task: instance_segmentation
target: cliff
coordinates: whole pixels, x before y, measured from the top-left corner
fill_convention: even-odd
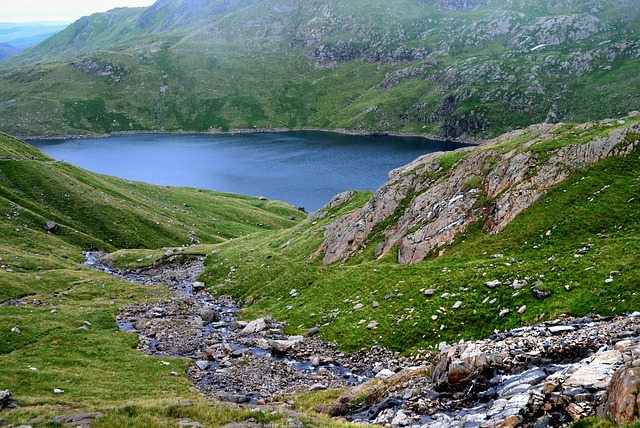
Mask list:
[[[434,153],[419,158],[407,165],[390,172],[387,181],[365,206],[335,221],[326,228],[324,242],[314,255],[324,254],[323,263],[328,264],[346,259],[374,243],[376,257],[386,256],[393,248],[398,247],[398,262],[403,265],[417,263],[429,256],[441,252],[474,222],[481,222],[485,233],[499,233],[520,213],[532,205],[552,187],[577,171],[610,156],[624,156],[638,146],[640,137],[639,113],[633,112],[624,120],[608,120],[580,125],[542,124],[509,133],[478,146],[447,153]]]

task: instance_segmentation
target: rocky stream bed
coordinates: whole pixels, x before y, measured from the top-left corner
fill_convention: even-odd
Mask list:
[[[347,390],[336,403],[314,409],[345,421],[396,427],[560,427],[582,418],[597,415],[622,423],[630,423],[638,417],[636,384],[640,371],[640,312],[613,318],[592,317],[579,319],[567,318],[497,334],[483,341],[459,343],[453,347],[442,343],[440,355],[404,358],[378,347],[347,355],[338,350],[337,344],[324,341],[317,336],[318,329],[311,329],[303,336],[286,336],[283,331],[285,325],[269,317],[247,322],[237,320],[238,303],[229,297],[214,298],[196,278],[204,268],[203,260],[195,259],[178,263],[170,257],[153,268],[132,272],[113,271],[99,261],[94,254],[88,254],[87,264],[141,284],[168,284],[173,297],[153,304],[141,303],[120,309],[116,319],[121,328],[139,334],[139,350],[150,355],[193,358],[188,374],[200,391],[218,400],[251,406],[278,404],[286,406],[291,394],[333,388]]]

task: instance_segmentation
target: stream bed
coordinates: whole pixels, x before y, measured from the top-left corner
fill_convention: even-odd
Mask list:
[[[373,354],[368,352],[346,355],[337,349],[337,345],[316,337],[317,329],[312,329],[302,336],[289,336],[284,333],[285,324],[267,317],[247,323],[238,320],[239,304],[227,296],[215,298],[195,279],[204,269],[203,260],[196,259],[179,264],[168,262],[151,268],[132,272],[119,271],[101,263],[99,254],[87,253],[86,265],[139,284],[167,284],[172,295],[169,299],[153,303],[139,303],[120,309],[117,315],[118,326],[123,330],[137,333],[139,337],[138,349],[147,354],[157,356],[190,358],[194,360],[187,374],[201,391],[226,402],[263,404],[276,401],[281,397],[293,393],[332,388],[348,388],[371,379],[383,367],[379,361],[385,361],[384,368],[399,370],[401,363],[391,352],[380,349]]]

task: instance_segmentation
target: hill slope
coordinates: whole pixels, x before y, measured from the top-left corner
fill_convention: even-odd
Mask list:
[[[350,350],[378,344],[400,351],[430,348],[443,341],[489,337],[495,329],[504,330],[567,314],[581,317],[592,313],[609,315],[637,309],[638,250],[640,170],[638,116],[632,118],[581,125],[539,126],[504,136],[476,148],[428,156],[391,173],[389,182],[374,194],[345,193],[299,227],[264,237],[248,237],[220,247],[224,250],[211,259],[204,276],[212,291],[242,298],[247,304],[246,318],[267,314],[288,321],[294,334],[319,326],[324,336],[337,341]],[[494,160],[484,167],[470,167],[469,160],[486,157]],[[559,163],[558,156],[576,151],[592,153],[593,157],[567,156]],[[598,153],[594,146],[613,148]],[[543,175],[550,179],[543,184],[537,179]],[[526,168],[512,161],[525,160]],[[442,188],[453,194],[442,196]]]
[[[205,131],[269,127],[347,129],[356,131],[429,133],[448,138],[472,138],[492,136],[511,129],[545,121],[580,121],[613,116],[636,108],[639,102],[638,85],[640,11],[636,3],[627,0],[574,2],[545,0],[500,2],[495,1],[379,0],[292,2],[285,0],[246,0],[239,2],[216,0],[160,0],[147,9],[118,9],[84,18],[40,45],[0,64],[0,130],[21,135],[47,135],[101,133],[138,130]]]

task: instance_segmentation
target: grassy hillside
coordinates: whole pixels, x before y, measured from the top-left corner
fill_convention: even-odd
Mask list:
[[[325,338],[339,341],[347,351],[378,344],[403,352],[432,348],[445,339],[448,343],[487,337],[497,329],[501,331],[561,316],[610,315],[638,309],[640,207],[637,196],[640,189],[640,150],[636,150],[627,156],[610,158],[577,173],[558,185],[496,235],[483,234],[481,221],[466,231],[439,257],[432,257],[414,265],[402,266],[397,263],[397,250],[380,259],[373,257],[377,241],[371,242],[357,255],[345,262],[322,265],[322,255],[312,256],[323,242],[325,226],[367,201],[371,194],[357,192],[345,205],[327,210],[324,217],[314,218],[292,230],[248,237],[221,246],[222,252],[209,259],[204,278],[214,293],[231,294],[247,303],[244,314],[247,319],[267,314],[289,322],[291,333],[301,333],[314,326],[319,326]],[[548,140],[553,145],[575,143],[570,126]],[[512,282],[526,280],[530,284],[519,290],[504,286],[492,289],[483,284],[488,281]],[[530,288],[538,281],[540,289],[553,292],[549,298],[537,299]],[[497,143],[513,149],[527,143],[526,134],[515,141]],[[372,321],[377,321],[379,327],[369,330],[365,327]],[[424,294],[427,289],[436,290],[431,298]],[[296,289],[300,297],[291,297],[290,289]],[[460,309],[452,309],[457,300],[461,302]],[[355,312],[356,304],[365,305]]]
[[[5,135],[0,136],[0,305],[0,386],[11,391],[21,409],[1,412],[3,422],[21,425],[34,418],[60,414],[60,404],[69,413],[99,410],[107,415],[95,423],[94,427],[175,426],[179,418],[192,418],[213,427],[252,418],[262,421],[277,420],[280,416],[223,408],[214,408],[200,401],[185,373],[191,361],[168,358],[169,367],[136,351],[137,336],[119,331],[115,323],[117,309],[138,301],[152,301],[168,297],[167,291],[162,286],[138,286],[81,265],[84,250],[97,249],[111,251],[121,248],[150,248],[182,246],[199,241],[217,243],[258,231],[286,228],[298,222],[290,220],[290,216],[304,217],[296,209],[282,203],[195,189],[159,187],[93,174],[68,164],[54,161],[29,145]],[[53,221],[59,226],[56,231],[46,232],[46,221]],[[31,424],[37,427],[58,425],[42,422]],[[54,388],[65,390],[63,394],[54,394]],[[168,375],[172,371],[179,373],[177,377]],[[19,305],[13,300],[23,298]]]
[[[346,129],[357,131],[428,133],[450,138],[477,138],[544,121],[583,121],[619,115],[639,105],[638,83],[640,14],[636,6],[626,0],[577,2],[540,0],[504,3],[483,1],[361,0],[350,2],[325,1],[294,3],[285,0],[203,1],[160,1],[147,9],[118,9],[82,19],[37,47],[0,63],[0,130],[17,135],[58,135],[140,130],[191,131],[200,132],[267,127]]]

